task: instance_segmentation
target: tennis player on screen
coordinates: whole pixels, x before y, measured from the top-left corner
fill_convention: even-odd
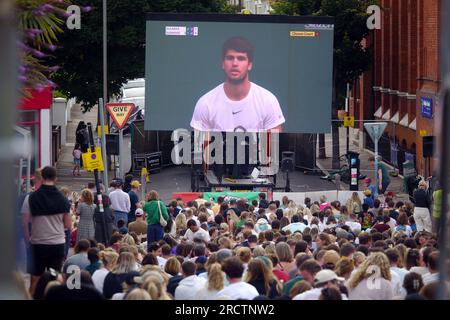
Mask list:
[[[193,116],[190,124],[192,128],[202,131],[222,131],[229,132],[242,131],[246,132],[273,131],[281,131],[281,127],[285,120],[277,98],[268,90],[250,81],[249,74],[253,66],[254,48],[248,40],[242,37],[234,37],[229,39],[224,43],[222,51],[222,65],[225,75],[225,82],[219,85],[201,97],[196,104]]]

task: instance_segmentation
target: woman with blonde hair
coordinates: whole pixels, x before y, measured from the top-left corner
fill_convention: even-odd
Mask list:
[[[94,203],[94,197],[92,193],[89,189],[84,189],[81,193],[81,197],[77,206],[76,213],[79,218],[78,228],[77,235],[77,242],[83,239],[95,239],[95,232],[94,217],[96,206]]]
[[[123,292],[123,283],[125,282],[127,274],[131,271],[136,271],[136,263],[134,255],[130,252],[124,252],[120,253],[117,263],[107,275],[106,275],[103,286],[103,294],[106,299],[111,299],[114,294]]]
[[[225,276],[224,272],[222,271],[220,263],[213,263],[208,266],[207,276],[208,280],[204,288],[200,289],[197,293],[195,299],[198,300],[213,300],[217,299],[217,293],[224,288]]]
[[[126,295],[125,300],[152,300],[151,296],[150,295],[146,290],[140,288],[136,288],[132,290]]]
[[[151,298],[151,300],[172,300],[170,296],[167,294],[166,289],[166,284],[163,277],[158,273],[151,270],[148,274],[144,275],[145,281],[142,287],[142,288],[148,292]]]
[[[248,269],[246,274],[245,281],[246,282],[252,285],[256,288],[260,295],[264,295],[272,299],[280,295],[282,291],[281,284],[278,282],[268,266],[265,264],[271,264],[270,260],[264,257],[265,258],[257,258],[252,260],[248,265]]]
[[[284,212],[284,216],[288,218],[290,220],[293,218],[291,217],[298,213],[299,208],[297,206],[294,201],[289,201],[289,203],[287,207]]]
[[[362,210],[362,203],[360,198],[357,192],[353,192],[351,198],[347,201],[346,206],[348,210],[349,214],[355,213],[356,214],[360,213]]]
[[[391,300],[393,297],[393,288],[391,282],[391,274],[389,261],[386,255],[381,252],[373,252],[368,257],[351,277],[347,284],[349,291],[349,300]]]
[[[101,268],[95,271],[92,276],[92,280],[96,288],[99,292],[103,292],[103,286],[105,278],[110,271],[114,268],[117,262],[119,255],[118,253],[111,249],[106,249],[99,253],[100,260],[102,264]]]
[[[184,213],[180,213],[176,216],[175,220],[176,230],[177,235],[179,235],[180,234],[182,230],[186,230],[187,228],[187,222],[186,217]]]

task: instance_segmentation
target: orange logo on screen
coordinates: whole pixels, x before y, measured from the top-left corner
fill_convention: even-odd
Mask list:
[[[290,31],[290,36],[293,37],[315,37],[320,35],[320,33],[319,32],[311,31]]]
[[[116,125],[118,129],[122,129],[131,115],[135,107],[133,103],[109,103],[105,106],[110,115],[112,119]]]

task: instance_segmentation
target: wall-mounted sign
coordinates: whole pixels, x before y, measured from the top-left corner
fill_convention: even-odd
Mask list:
[[[433,114],[433,110],[432,112],[433,106],[433,102],[432,98],[425,97],[421,97],[421,115],[426,118],[432,118]]]

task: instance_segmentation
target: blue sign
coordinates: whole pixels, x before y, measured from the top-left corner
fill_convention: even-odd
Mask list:
[[[432,110],[433,102],[432,98],[425,97],[421,97],[421,115],[424,117],[428,118],[432,118],[433,113]]]

